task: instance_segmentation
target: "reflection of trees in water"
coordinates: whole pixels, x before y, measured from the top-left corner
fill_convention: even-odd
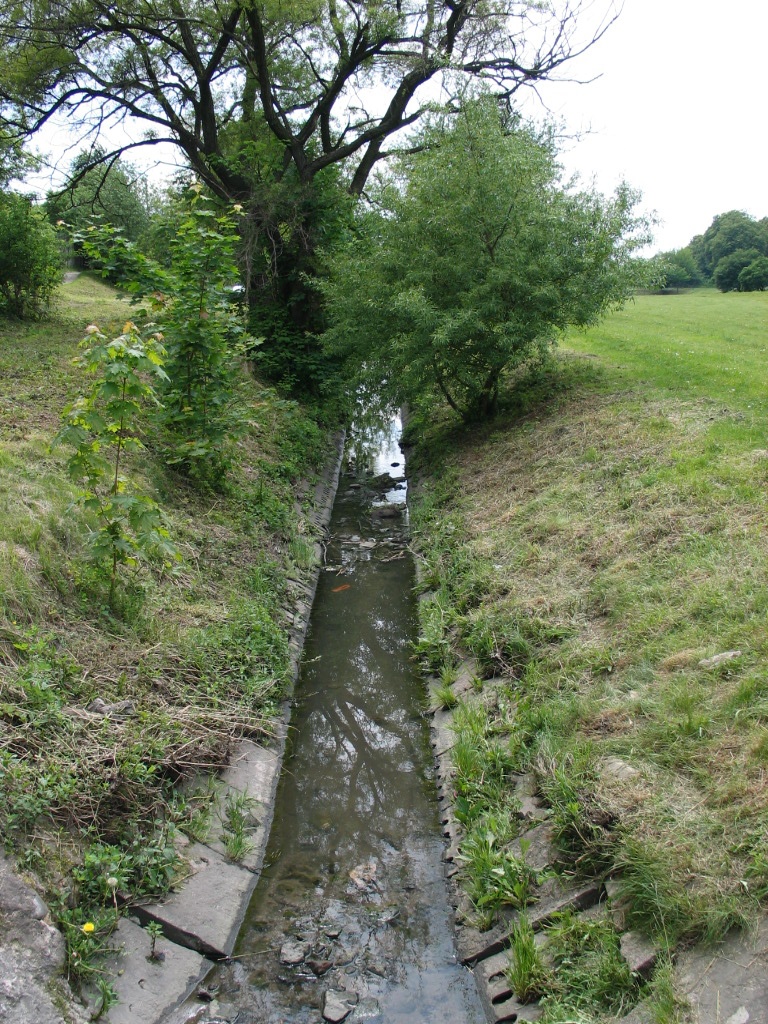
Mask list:
[[[242,943],[244,981],[234,1000],[262,1024],[314,1024],[318,1019],[322,986],[342,986],[382,999],[385,1020],[478,1020],[459,991],[450,992],[458,983],[448,922],[436,804],[430,801],[429,755],[417,684],[409,657],[415,621],[410,597],[413,579],[408,563],[379,563],[360,557],[339,578],[325,573],[319,588],[293,722],[293,753],[286,766],[270,849],[274,862],[265,872],[249,916],[250,930]],[[328,921],[339,926],[340,938],[327,953],[339,966],[318,984],[304,964],[294,970],[278,963],[283,939],[298,934],[326,949]],[[352,869],[371,860],[375,865],[375,883],[358,889],[349,875]],[[358,510],[360,536],[373,536]],[[350,588],[332,593],[342,583]]]
[[[412,825],[423,826],[424,811],[419,809],[410,788],[415,788],[420,795],[424,789],[424,772],[414,778],[415,768],[423,759],[423,751],[415,736],[413,714],[402,708],[389,709],[383,702],[375,702],[337,683],[331,693],[326,693],[323,706],[314,708],[304,724],[305,736],[311,750],[296,755],[290,767],[294,775],[296,814],[310,825],[322,817],[332,826],[335,845],[349,834],[353,850],[358,832],[370,831],[372,838],[383,832],[391,835],[394,824],[401,823],[396,832],[406,831],[408,819],[414,818]],[[300,832],[305,833],[305,824],[297,822]]]

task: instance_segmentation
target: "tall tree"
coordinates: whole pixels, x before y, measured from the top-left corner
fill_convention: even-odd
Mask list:
[[[738,251],[752,249],[764,254],[768,254],[768,239],[763,222],[759,222],[744,212],[733,210],[716,216],[703,235],[697,236],[689,243],[695,258],[703,274],[707,277],[714,278],[719,262]]]
[[[448,104],[456,100],[469,79],[479,80],[499,96],[511,98],[521,85],[546,80],[600,37],[615,17],[614,0],[603,0],[605,17],[594,20],[595,0],[327,0],[220,0],[9,0],[0,0],[0,124],[15,134],[32,135],[56,115],[65,114],[71,126],[96,134],[113,122],[133,117],[145,133],[118,147],[121,153],[135,146],[171,142],[182,151],[194,172],[220,199],[245,206],[248,276],[259,302],[273,299],[300,333],[317,326],[312,303],[306,301],[303,274],[312,273],[317,242],[335,223],[328,210],[329,170],[339,166],[344,187],[360,196],[375,165],[389,154],[392,136],[418,121],[439,94]]]
[[[622,303],[645,270],[632,254],[649,241],[646,221],[634,213],[638,196],[623,186],[610,201],[592,192],[578,192],[563,186],[551,139],[526,128],[505,126],[493,101],[469,105],[450,125],[440,124],[429,132],[424,150],[408,160],[403,181],[382,195],[383,216],[369,216],[359,237],[335,256],[325,288],[332,325],[325,340],[355,368],[360,383],[398,404],[423,405],[443,398],[466,422],[485,417],[494,412],[502,388],[524,365],[540,358],[562,329],[595,323],[610,308]]]

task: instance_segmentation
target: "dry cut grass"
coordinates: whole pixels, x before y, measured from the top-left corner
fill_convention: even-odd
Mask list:
[[[300,498],[302,474],[313,474],[323,454],[322,435],[296,405],[280,400],[244,374],[240,386],[249,411],[250,431],[241,439],[238,463],[227,493],[201,494],[166,469],[153,451],[152,426],[145,425],[147,450],[125,464],[132,482],[163,503],[184,561],[177,567],[145,566],[139,574],[122,573],[116,606],[109,607],[106,573],[88,557],[88,523],[81,510],[69,508],[76,494],[64,471],[65,451],[50,448],[64,404],[87,386],[71,363],[86,324],[96,322],[107,332],[123,324],[131,307],[103,283],[85,274],[62,288],[57,306],[48,321],[30,325],[0,321],[0,795],[0,820],[6,843],[76,906],[80,898],[66,874],[93,848],[114,847],[113,859],[128,861],[132,843],[171,823],[191,828],[197,809],[176,790],[178,781],[224,764],[233,740],[247,734],[267,741],[287,680],[290,580],[307,569],[291,556],[297,534],[312,534]]]
[[[624,876],[634,901],[636,921],[668,939],[719,932],[750,915],[768,893],[768,629],[768,401],[752,379],[736,390],[721,364],[754,368],[766,360],[754,351],[768,308],[768,296],[751,299],[742,333],[732,331],[727,352],[714,346],[706,316],[720,318],[733,297],[699,296],[647,297],[561,354],[557,398],[442,448],[447,485],[435,493],[423,544],[435,580],[454,601],[447,620],[453,645],[484,656],[486,673],[506,679],[513,712],[489,722],[489,729],[507,735],[521,767],[534,767],[553,804],[567,854],[580,863],[579,837],[600,846],[582,861]],[[687,355],[661,372],[671,335]],[[571,820],[597,813],[600,829]],[[472,571],[483,578],[466,601]],[[453,528],[441,542],[439,524],[450,519]],[[522,641],[522,658],[509,656]]]

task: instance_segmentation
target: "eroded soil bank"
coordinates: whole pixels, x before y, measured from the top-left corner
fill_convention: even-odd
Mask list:
[[[341,479],[297,689],[289,742],[265,867],[232,961],[208,981],[216,1000],[206,1017],[266,1024],[330,1021],[445,1022],[480,1024],[483,1015],[470,973],[457,964],[442,862],[443,845],[438,818],[422,686],[410,656],[415,627],[412,560],[406,549],[407,521],[400,451],[386,448],[365,473],[348,473]]]

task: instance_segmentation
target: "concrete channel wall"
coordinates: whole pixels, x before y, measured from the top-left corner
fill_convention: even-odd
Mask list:
[[[111,941],[116,950],[104,968],[111,978],[119,1000],[105,1018],[111,1024],[174,1024],[179,1021],[192,1022],[205,1016],[206,1004],[183,1005],[200,987],[215,961],[230,955],[261,872],[273,817],[275,795],[288,735],[291,709],[290,700],[284,701],[271,744],[263,746],[246,739],[239,742],[228,767],[217,779],[201,778],[198,785],[215,788],[214,808],[208,835],[201,841],[184,843],[181,852],[189,868],[182,884],[164,900],[134,908],[131,915],[121,919]],[[298,676],[303,645],[323,557],[322,542],[315,542],[316,568],[309,580],[289,579],[293,604],[287,612],[292,618],[289,641],[291,676],[294,684]],[[321,479],[314,489],[312,523],[320,536],[327,530],[340,474],[345,438],[341,432],[334,437],[334,445]],[[228,859],[221,838],[221,814],[229,800],[243,798],[253,825],[249,851],[237,864]],[[150,958],[151,939],[145,925],[155,922],[163,931],[156,943],[156,958]]]

